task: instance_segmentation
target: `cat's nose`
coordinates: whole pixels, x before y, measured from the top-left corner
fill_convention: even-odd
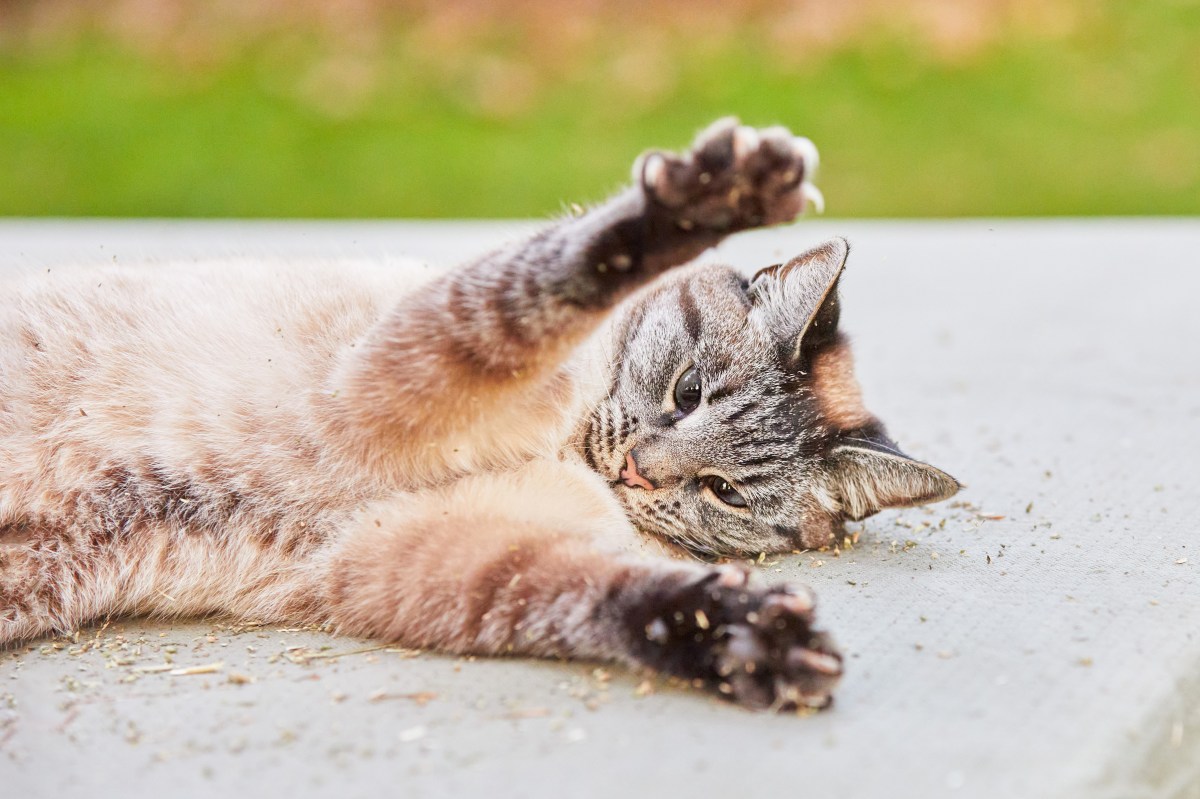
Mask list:
[[[626,455],[626,465],[620,470],[619,475],[625,485],[632,488],[637,487],[649,490],[653,490],[657,487],[638,472],[637,464],[632,450]]]

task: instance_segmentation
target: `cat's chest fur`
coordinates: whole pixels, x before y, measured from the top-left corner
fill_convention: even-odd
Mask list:
[[[305,550],[354,509],[397,492],[446,484],[476,472],[514,468],[533,459],[552,459],[568,430],[574,389],[566,376],[530,410],[481,426],[485,433],[423,443],[418,432],[397,446],[358,429],[341,408],[354,403],[338,371],[385,312],[441,271],[415,263],[317,262],[282,265],[255,259],[208,263],[57,271],[29,275],[4,289],[10,299],[0,311],[0,375],[6,383],[0,419],[0,530],[26,528],[32,520],[82,521],[98,536],[129,535],[140,525],[207,530],[225,537],[247,534],[269,541],[284,537]]]

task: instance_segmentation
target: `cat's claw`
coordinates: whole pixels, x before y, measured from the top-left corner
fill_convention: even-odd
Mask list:
[[[827,707],[842,673],[842,658],[828,635],[813,628],[814,597],[806,588],[786,585],[763,589],[749,584],[746,569],[720,566],[701,580],[653,592],[639,617],[635,612],[633,620],[645,630],[640,659],[653,668],[697,683],[734,702],[753,709],[786,710]]]
[[[811,204],[817,214],[823,214],[825,209],[825,202],[823,193],[813,184],[806,181],[800,186],[801,195],[807,204]]]
[[[759,130],[738,124],[737,119],[725,118],[711,125],[698,136],[689,151],[679,154],[652,152],[643,156],[635,167],[635,176],[650,200],[668,210],[676,225],[684,230],[698,228],[724,232],[789,221],[811,204],[820,212],[824,206],[823,196],[811,181],[819,161],[817,149],[809,139],[792,135],[785,127],[772,127]]]

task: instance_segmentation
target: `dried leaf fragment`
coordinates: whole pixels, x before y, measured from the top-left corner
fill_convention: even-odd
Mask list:
[[[437,698],[438,694],[430,691],[424,691],[401,693],[391,693],[384,691],[377,691],[370,696],[368,700],[374,703],[378,702],[399,699],[414,701],[419,706],[423,706],[432,700]]]
[[[173,664],[159,664],[153,665],[136,667],[132,670],[135,672],[148,674],[167,672],[177,669]]]
[[[216,673],[222,670],[224,666],[224,662],[217,662],[198,666],[179,668],[175,668],[168,672],[170,676],[189,676],[211,674]]]

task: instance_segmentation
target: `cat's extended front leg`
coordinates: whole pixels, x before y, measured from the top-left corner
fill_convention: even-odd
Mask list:
[[[328,617],[341,631],[455,653],[524,655],[610,661],[648,668],[702,685],[744,705],[758,708],[826,705],[841,673],[841,658],[826,635],[813,628],[813,599],[807,590],[790,586],[760,587],[751,581],[749,571],[739,566],[716,566],[616,552],[600,543],[594,520],[605,515],[575,502],[577,522],[566,522],[571,504],[557,497],[562,508],[528,511],[534,497],[506,476],[490,487],[465,486],[460,497],[436,493],[381,504],[367,510],[343,536],[326,563],[322,580]]]
[[[483,417],[489,430],[497,427],[496,409],[535,408],[546,396],[531,396],[536,386],[552,392],[551,376],[564,358],[622,297],[674,265],[682,264],[735,231],[792,220],[815,192],[808,181],[817,155],[811,143],[779,128],[758,131],[724,119],[703,132],[684,154],[647,153],[635,165],[635,186],[577,217],[566,218],[525,241],[509,245],[455,271],[404,299],[357,347],[334,376],[333,392],[345,413],[393,453],[416,444],[423,448],[471,433]]]
[[[807,179],[815,167],[816,150],[807,139],[797,139],[782,127],[758,131],[725,118],[700,134],[689,151],[679,154],[654,151],[644,154],[634,166],[634,186],[577,217],[565,219],[531,238],[493,252],[453,275],[447,282],[447,307],[457,324],[447,330],[482,372],[510,377],[512,373],[555,363],[558,357],[592,329],[600,316],[621,298],[669,268],[685,263],[734,232],[792,220],[800,213],[812,188]]]

